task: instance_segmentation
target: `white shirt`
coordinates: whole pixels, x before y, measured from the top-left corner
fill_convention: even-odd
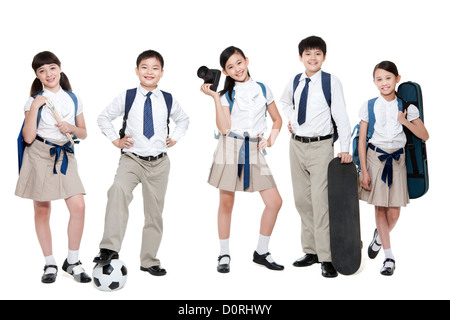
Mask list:
[[[125,132],[126,135],[131,135],[135,146],[127,149],[124,147],[123,152],[132,152],[141,156],[156,156],[163,152],[167,152],[166,140],[167,134],[167,108],[164,97],[161,91],[157,88],[153,91],[151,97],[154,128],[154,135],[149,139],[143,135],[143,115],[144,105],[148,91],[147,91],[139,85],[134,102],[128,114],[127,125]],[[124,117],[125,109],[126,92],[123,92],[107,107],[103,111],[98,117],[97,122],[102,132],[112,141],[119,139],[119,135],[111,122],[118,117]],[[178,141],[184,136],[189,124],[189,117],[185,114],[180,105],[174,98],[172,106],[170,117],[176,124],[170,139]]]
[[[75,107],[74,102],[70,96],[61,88],[56,94],[44,88],[43,96],[47,98],[52,102],[62,121],[64,121],[72,125],[75,125]],[[45,139],[51,140],[60,143],[65,143],[69,141],[64,133],[63,135],[55,125],[57,123],[50,109],[46,105],[42,109],[40,122],[37,128],[37,135]],[[77,95],[78,105],[77,116],[83,112],[83,103]],[[29,111],[34,99],[35,98],[31,97],[25,104],[24,111]]]
[[[325,98],[322,87],[322,71],[319,71],[310,78],[309,89],[307,103],[306,119],[302,126],[298,125],[298,116],[300,97],[306,82],[305,80],[307,76],[303,73],[299,80],[299,84],[294,94],[295,109],[292,101],[294,76],[287,84],[280,100],[281,106],[284,113],[290,123],[294,133],[299,136],[308,137],[326,136],[334,133],[331,117],[332,116],[337,126],[341,148],[341,152],[349,152],[351,137],[351,128],[346,109],[342,86],[340,80],[331,74],[331,113],[330,108]]]
[[[231,114],[231,131],[240,134],[248,132],[251,137],[255,137],[259,134],[263,134],[267,130],[266,117],[266,103],[268,105],[274,101],[273,95],[268,86],[264,84],[267,98],[265,98],[261,87],[257,82],[251,79],[243,83],[237,81],[234,88],[235,94],[233,106]],[[221,104],[224,106],[229,106],[227,98],[228,93],[221,96]]]
[[[403,127],[398,120],[398,103],[397,98],[389,102],[387,101],[380,95],[378,99],[375,101],[374,108],[375,117],[376,121],[374,127],[374,131],[372,137],[369,142],[382,149],[384,148],[391,149],[399,149],[405,146],[407,139],[405,134],[403,131]],[[419,118],[419,111],[416,106],[410,105],[407,110],[407,118],[409,122]],[[366,122],[369,122],[368,107],[368,100],[362,106],[359,113],[360,119]]]

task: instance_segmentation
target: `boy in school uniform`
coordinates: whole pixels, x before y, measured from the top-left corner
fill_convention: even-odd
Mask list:
[[[322,266],[322,276],[327,277],[336,277],[337,273],[331,261],[331,256],[329,226],[327,170],[329,162],[334,158],[334,134],[336,125],[340,143],[341,151],[338,155],[343,163],[348,163],[352,161],[352,157],[349,153],[351,137],[351,128],[346,110],[342,87],[338,78],[332,75],[327,74],[321,70],[322,65],[326,58],[326,43],[320,37],[312,36],[302,40],[299,44],[299,50],[300,60],[305,68],[305,72],[289,81],[280,100],[283,110],[289,121],[289,129],[291,133],[290,148],[290,156],[291,174],[296,208],[300,215],[302,223],[301,236],[303,251],[307,254],[292,264],[297,267],[306,267],[320,262]],[[325,85],[325,79],[329,79],[329,85]]]
[[[175,99],[166,100],[169,94],[160,90],[158,84],[164,73],[164,59],[157,51],[149,50],[140,54],[137,60],[136,73],[141,83],[136,90],[134,100],[128,113],[123,137],[119,137],[112,123],[114,119],[125,114],[126,102],[129,98],[127,92],[120,94],[98,117],[98,124],[101,130],[122,153],[114,182],[108,192],[108,200],[105,217],[105,224],[103,238],[100,244],[100,252],[94,259],[94,263],[109,264],[112,259],[118,259],[128,220],[128,207],[133,197],[132,193],[137,184],[141,183],[144,205],[145,224],[142,232],[141,261],[141,270],[156,276],[166,275],[166,270],[160,267],[160,261],[156,257],[162,237],[163,225],[162,214],[170,167],[170,162],[167,153],[167,149],[175,145],[188,129],[189,118]],[[177,125],[169,138],[168,132],[168,122],[169,116]]]

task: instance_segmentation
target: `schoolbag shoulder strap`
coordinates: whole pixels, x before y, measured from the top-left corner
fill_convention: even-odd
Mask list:
[[[225,95],[229,105],[230,113],[231,114],[234,102],[235,92],[233,89],[232,91],[228,91]]]
[[[167,92],[161,90],[161,93],[162,91],[166,103],[167,109],[167,125],[168,133],[169,135],[169,131],[170,117],[171,111],[173,103],[173,98],[171,94]]]
[[[329,107],[331,107],[331,76],[330,74],[323,71],[322,72],[322,89],[326,100]]]
[[[378,98],[374,98],[368,101],[368,117],[369,117],[367,137],[369,140],[372,136],[374,131],[374,126],[376,121],[375,116],[374,107],[375,103]]]
[[[268,108],[267,99],[267,90],[265,86],[262,82],[257,82],[257,84],[261,87],[263,94],[263,95],[266,100],[266,105],[265,103],[266,107],[265,116],[267,116],[267,106]]]
[[[302,75],[302,73],[299,73],[301,74],[298,74],[294,77],[293,84],[292,102],[294,106],[294,110],[295,109],[295,105],[294,94],[299,84],[299,81]]]
[[[70,96],[74,103],[75,108],[75,112],[74,116],[75,120],[75,125],[77,124],[76,119],[78,111],[78,100],[76,96],[73,92],[65,90],[63,91],[65,92]]]
[[[42,110],[42,106],[40,109],[39,107],[37,118],[37,123],[36,127],[38,127],[41,117]],[[41,92],[33,96],[33,100],[34,99],[38,96],[43,94],[44,92],[45,91],[41,91]]]
[[[128,116],[128,114],[132,106],[136,96],[137,90],[137,88],[132,88],[134,89],[128,89],[126,92],[125,107],[124,120],[127,120]]]

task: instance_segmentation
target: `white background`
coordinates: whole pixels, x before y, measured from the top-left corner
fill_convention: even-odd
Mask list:
[[[426,1],[286,1],[282,0],[230,1],[134,1],[43,1],[2,1],[0,13],[1,59],[2,64],[0,82],[2,125],[0,244],[1,299],[356,299],[448,299],[447,279],[449,213],[444,183],[449,176],[445,155],[448,138],[448,105],[449,41],[447,35],[450,26],[443,1],[434,0]],[[304,269],[293,268],[292,262],[303,255],[300,242],[300,219],[293,202],[288,155],[289,136],[285,125],[274,147],[268,150],[267,159],[284,201],[270,244],[270,250],[278,263],[285,265],[283,272],[270,271],[253,263],[252,254],[256,247],[263,204],[259,194],[237,194],[232,223],[231,247],[232,261],[230,275],[215,272],[219,250],[216,221],[219,192],[206,182],[216,143],[212,136],[215,126],[215,117],[212,100],[198,91],[202,82],[195,74],[200,65],[219,68],[219,55],[229,44],[241,47],[249,58],[252,77],[269,85],[277,102],[289,79],[304,69],[298,58],[297,46],[300,40],[311,35],[323,36],[328,46],[328,54],[323,69],[338,76],[343,84],[347,107],[352,126],[358,122],[358,110],[364,101],[377,95],[377,90],[372,81],[373,66],[383,60],[395,61],[405,81],[410,80],[420,83],[424,94],[425,122],[431,137],[427,144],[430,169],[430,189],[426,196],[411,203],[401,214],[399,222],[392,235],[392,247],[398,264],[394,277],[383,277],[379,273],[384,258],[382,252],[375,261],[367,259],[367,248],[375,226],[373,208],[361,202],[361,230],[364,243],[362,267],[357,275],[326,279],[322,277],[319,265]],[[138,84],[134,69],[137,55],[148,48],[160,51],[166,62],[165,73],[159,87],[174,94],[190,117],[191,123],[186,136],[170,151],[171,169],[164,213],[165,230],[159,256],[168,273],[165,277],[154,277],[139,270],[139,254],[143,219],[140,186],[135,190],[127,232],[120,256],[129,268],[128,281],[124,289],[114,293],[102,293],[90,284],[77,284],[60,269],[56,283],[47,286],[40,282],[44,260],[35,234],[32,201],[14,197],[17,174],[16,139],[23,120],[23,110],[34,75],[31,64],[34,54],[48,49],[58,55],[75,91],[84,102],[88,136],[76,149],[80,175],[86,189],[86,221],[80,256],[88,273],[92,272],[93,262],[102,235],[107,191],[113,180],[120,152],[100,132],[96,123],[97,116],[119,93]],[[64,201],[52,202],[52,226],[55,257],[61,267],[67,253],[67,222],[69,216]]]

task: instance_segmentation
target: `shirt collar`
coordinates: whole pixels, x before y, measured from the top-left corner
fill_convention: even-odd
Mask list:
[[[138,90],[142,95],[146,96],[149,91],[147,91],[147,90],[143,88],[141,84],[139,84]],[[154,96],[158,97],[161,91],[160,92],[159,87],[158,87],[152,91],[152,95],[156,95]]]
[[[316,73],[311,77],[310,76],[311,81],[313,84],[317,82],[320,78],[321,79],[322,74],[322,70],[320,70]],[[306,72],[304,72],[301,77],[299,81],[305,81],[305,80],[307,77]]]

